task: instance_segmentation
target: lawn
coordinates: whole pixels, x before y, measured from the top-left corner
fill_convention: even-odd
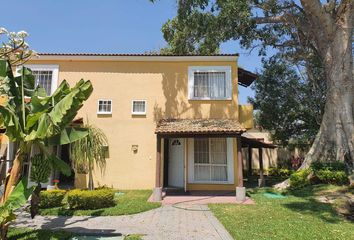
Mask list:
[[[75,234],[67,232],[60,231],[40,230],[22,229],[10,228],[8,235],[8,239],[11,240],[38,240],[36,239],[45,240],[68,240],[73,239],[74,236],[78,236]],[[130,235],[125,237],[124,240],[140,240],[142,239],[140,235],[139,235],[133,234],[135,235]]]
[[[125,194],[116,197],[117,206],[107,208],[91,210],[69,210],[66,204],[61,207],[42,209],[40,209],[40,214],[43,215],[66,216],[109,216],[128,215],[146,211],[156,208],[160,207],[162,205],[159,203],[152,203],[147,201],[152,192],[149,190],[130,190],[126,191],[119,191]]]
[[[267,190],[256,190],[249,192],[252,198],[256,201],[255,205],[214,204],[209,205],[211,210],[235,239],[332,239],[341,239],[345,240],[354,239],[354,224],[338,214],[341,210],[343,197],[353,197],[353,190],[350,190],[346,187],[338,187],[329,185],[318,185],[320,186],[309,187],[299,191],[290,192],[286,194],[286,198],[276,199],[267,197],[263,195]],[[343,193],[337,197],[338,201],[331,199],[330,203],[321,201],[321,196],[333,196],[339,193]]]

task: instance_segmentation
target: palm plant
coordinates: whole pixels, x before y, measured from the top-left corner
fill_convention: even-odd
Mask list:
[[[102,130],[88,123],[84,127],[88,133],[85,137],[80,139],[76,141],[71,144],[70,155],[73,162],[73,168],[77,171],[83,171],[88,172],[89,176],[88,189],[93,191],[94,187],[93,176],[94,165],[98,166],[103,173],[106,163],[106,149],[105,149],[108,145],[108,141],[106,136]]]

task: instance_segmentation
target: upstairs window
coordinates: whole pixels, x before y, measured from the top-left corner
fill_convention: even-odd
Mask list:
[[[133,100],[132,103],[132,114],[135,115],[146,115],[146,101],[144,100]]]
[[[52,91],[52,85],[53,71],[51,70],[45,70],[47,71],[39,70],[35,70],[31,72],[34,75],[35,79],[36,85],[45,89],[46,93],[48,96],[51,95]]]
[[[48,96],[49,96],[54,93],[57,87],[58,79],[59,66],[57,65],[25,65],[25,67],[30,68],[35,78],[35,82],[36,86],[42,87],[45,91]]]
[[[101,99],[99,100],[98,101],[98,109],[97,114],[112,114],[112,100],[107,100]]]
[[[231,83],[231,67],[227,66],[204,66],[200,67],[189,67],[189,99],[202,100],[231,100],[231,90],[232,92]]]

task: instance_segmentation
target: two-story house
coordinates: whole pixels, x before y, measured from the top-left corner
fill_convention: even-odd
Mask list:
[[[52,93],[64,78],[72,85],[80,79],[91,80],[94,88],[93,93],[80,111],[78,118],[87,119],[105,132],[109,141],[109,148],[106,168],[103,174],[97,169],[94,178],[96,184],[111,186],[121,189],[155,189],[155,195],[159,198],[162,187],[170,186],[190,190],[234,190],[237,185],[242,186],[241,134],[253,126],[252,105],[238,105],[238,85],[249,86],[254,80],[256,75],[237,66],[238,54],[221,54],[209,56],[192,55],[178,56],[147,54],[77,54],[45,53],[27,63],[26,66],[32,69],[38,84],[45,88],[48,94]],[[67,148],[63,147],[62,158],[68,158]]]

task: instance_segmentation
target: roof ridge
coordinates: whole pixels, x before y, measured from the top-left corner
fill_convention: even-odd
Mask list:
[[[237,53],[228,53],[208,54],[169,54],[149,53],[66,53],[54,52],[52,53],[48,52],[44,52],[42,53],[38,53],[38,55],[44,55],[69,56],[168,56],[175,57],[182,56],[180,57],[187,56],[239,56],[239,54]]]

